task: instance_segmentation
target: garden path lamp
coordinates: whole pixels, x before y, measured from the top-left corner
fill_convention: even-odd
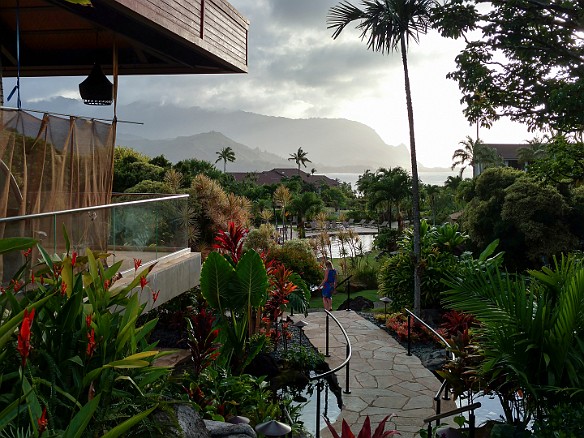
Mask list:
[[[308,323],[302,320],[296,321],[293,325],[299,329],[299,333],[300,341],[299,343],[301,347],[302,345],[303,328],[308,324]]]
[[[387,304],[392,302],[392,300],[388,297],[383,297],[378,300],[384,303],[384,310],[385,318],[387,318]]]
[[[271,420],[264,423],[259,424],[255,427],[255,431],[268,437],[278,437],[283,436],[291,432],[291,427],[284,423],[279,422],[275,420]]]

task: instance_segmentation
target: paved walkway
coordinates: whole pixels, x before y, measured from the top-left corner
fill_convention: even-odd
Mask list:
[[[350,394],[343,393],[343,408],[334,425],[340,435],[342,419],[346,420],[352,427],[353,432],[357,435],[368,414],[373,430],[386,415],[396,413],[395,423],[403,438],[413,438],[424,425],[423,419],[435,414],[433,398],[441,384],[434,375],[424,367],[416,356],[407,356],[407,352],[394,338],[374,324],[352,311],[336,311],[332,313],[346,330],[352,345],[352,354],[349,378]],[[325,312],[314,312],[305,317],[292,317],[296,321],[301,319],[308,323],[304,330],[305,335],[320,352],[325,353]],[[330,318],[329,355],[327,361],[333,369],[345,360],[346,350],[346,341],[334,321]],[[340,385],[345,389],[346,370],[343,369],[337,373]],[[323,420],[321,432],[321,437],[330,438],[331,434]],[[443,402],[442,412],[455,408],[453,402]]]

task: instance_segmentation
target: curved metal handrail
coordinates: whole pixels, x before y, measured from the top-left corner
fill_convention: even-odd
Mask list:
[[[420,318],[408,309],[406,307],[405,310],[407,314],[415,319],[423,325],[428,329],[450,350],[451,346],[446,340],[446,339],[442,336],[435,330]],[[449,352],[452,354],[452,360],[456,357],[452,351]]]
[[[347,342],[347,356],[343,362],[338,366],[333,369],[321,374],[309,378],[310,381],[321,379],[338,371],[346,366],[350,360],[352,355],[352,347],[348,336],[346,331],[340,323],[334,316],[332,313],[327,310],[325,311],[334,321],[341,330]]]

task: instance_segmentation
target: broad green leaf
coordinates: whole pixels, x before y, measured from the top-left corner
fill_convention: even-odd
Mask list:
[[[222,256],[216,252],[211,252],[202,267],[200,282],[201,292],[211,307],[221,310],[225,307],[224,301],[228,294],[229,286],[233,279],[234,273],[234,269],[230,263]]]
[[[149,361],[139,360],[135,360],[121,359],[123,360],[114,361],[104,365],[104,367],[111,368],[141,368],[150,365]]]
[[[37,248],[39,251],[43,260],[51,272],[52,274],[54,271],[54,264],[52,259],[50,256],[43,247],[39,244],[37,244]]]
[[[265,304],[267,297],[268,278],[265,266],[259,254],[253,250],[249,250],[243,254],[236,267],[236,274],[239,281],[240,288],[233,295],[232,308],[237,309],[247,308],[248,309],[260,307]]]
[[[108,432],[101,437],[104,438],[115,438],[123,435],[134,426],[140,422],[156,409],[159,405],[155,405],[155,406],[125,421]]]
[[[8,252],[27,249],[32,248],[36,243],[37,245],[37,240],[31,238],[17,237],[13,237],[9,238],[0,239],[0,255]]]
[[[142,352],[131,355],[126,357],[124,360],[134,360],[146,358],[155,356],[160,352],[156,351],[148,351],[146,352]]]
[[[93,399],[83,406],[77,414],[73,418],[69,424],[63,435],[63,438],[79,438],[83,436],[86,428],[99,405],[101,394],[97,394]]]

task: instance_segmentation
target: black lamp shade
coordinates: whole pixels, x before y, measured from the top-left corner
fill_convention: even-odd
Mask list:
[[[90,105],[111,105],[113,101],[113,85],[104,74],[100,65],[95,63],[88,77],[84,81],[79,84],[79,92],[85,104]]]

